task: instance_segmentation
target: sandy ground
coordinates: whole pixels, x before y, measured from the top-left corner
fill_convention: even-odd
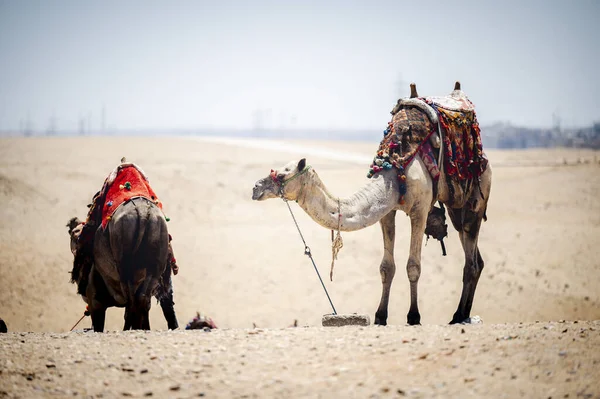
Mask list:
[[[179,398],[202,397],[247,398],[279,397],[368,398],[415,397],[600,398],[600,322],[559,322],[510,325],[389,327],[363,327],[263,329],[222,329],[208,333],[202,331],[85,333],[16,333],[0,340],[3,356],[0,360],[0,396],[19,397],[174,397]]]
[[[320,319],[331,310],[284,204],[279,200],[258,203],[251,201],[251,189],[256,180],[293,159],[301,158],[298,149],[311,148],[307,159],[335,195],[348,196],[366,182],[367,165],[359,162],[372,156],[378,143],[284,142],[291,150],[232,145],[190,138],[39,138],[0,139],[0,315],[12,333],[0,337],[0,395],[28,397],[79,394],[112,396],[153,394],[187,397],[203,393],[208,396],[329,396],[450,395],[530,396],[599,395],[599,323],[584,320],[600,320],[600,171],[599,152],[566,150],[534,151],[487,151],[495,172],[488,214],[479,239],[485,264],[472,311],[485,321],[481,326],[447,327],[459,299],[464,258],[456,232],[452,231],[447,241],[448,256],[442,257],[438,243],[430,241],[423,251],[419,297],[423,327],[405,327],[410,291],[404,272],[409,238],[408,217],[398,215],[396,246],[397,273],[391,293],[389,327],[321,329]],[[84,217],[91,197],[123,155],[145,169],[170,218],[169,227],[181,272],[174,280],[179,321],[182,327],[198,310],[211,316],[222,329],[211,333],[195,332],[109,333],[104,335],[76,333],[64,335],[81,315],[85,306],[68,280],[72,261],[65,224],[71,216]],[[343,234],[344,244],[338,259],[333,282],[325,282],[339,313],[375,313],[381,292],[378,269],[382,254],[381,231],[377,225],[358,232]],[[292,203],[296,215],[324,279],[328,274],[331,252],[329,234]],[[107,329],[115,331],[122,327],[123,310],[108,311]],[[156,331],[167,328],[158,306],[152,305],[151,324]],[[347,163],[327,153],[352,153]],[[295,321],[310,328],[284,329]],[[78,328],[91,326],[87,317]],[[558,320],[581,320],[577,325]],[[566,160],[570,166],[551,165]]]

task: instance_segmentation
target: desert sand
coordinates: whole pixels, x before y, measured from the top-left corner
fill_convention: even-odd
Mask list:
[[[486,151],[493,168],[492,194],[479,242],[485,266],[475,297],[472,314],[482,316],[482,326],[447,326],[460,296],[464,257],[456,232],[450,227],[445,258],[435,240],[423,248],[419,298],[422,326],[405,326],[410,290],[405,273],[410,221],[402,213],[397,216],[396,251],[397,272],[390,297],[388,327],[321,328],[321,316],[332,312],[283,201],[252,202],[250,193],[255,181],[306,152],[307,160],[334,194],[346,197],[365,183],[369,161],[378,143],[307,141],[283,141],[277,146],[218,141],[189,137],[174,138],[72,137],[67,138],[4,138],[0,142],[0,317],[6,321],[10,333],[0,335],[0,397],[124,396],[223,397],[385,397],[389,396],[600,397],[600,199],[600,153],[582,150]],[[200,331],[168,331],[159,307],[153,301],[150,332],[119,332],[123,323],[123,309],[109,309],[105,334],[68,332],[86,308],[69,279],[72,261],[65,224],[73,216],[85,217],[90,199],[123,155],[143,168],[163,202],[180,272],[174,279],[176,308],[181,328],[199,311],[212,317],[220,329],[209,333]],[[327,278],[331,259],[330,232],[315,224],[296,204],[291,204],[338,312],[368,314],[372,320],[382,291],[378,269],[383,249],[379,225],[343,235],[344,244],[337,261],[332,282]],[[90,318],[85,318],[77,329],[90,327]],[[300,328],[288,328],[296,319]]]

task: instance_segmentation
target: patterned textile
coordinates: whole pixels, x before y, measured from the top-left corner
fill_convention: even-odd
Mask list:
[[[143,172],[137,165],[130,163],[125,163],[120,165],[106,178],[102,188],[94,197],[92,205],[88,213],[86,223],[96,227],[100,220],[104,230],[110,218],[117,208],[125,202],[131,199],[139,197],[147,198],[153,202],[162,210],[162,204],[150,186],[147,178]]]
[[[162,210],[162,204],[158,199],[155,193],[150,186],[148,182],[134,165],[120,169],[115,179],[107,188],[104,204],[102,210],[102,226],[105,230],[110,219],[119,206],[132,199],[142,197],[154,202]]]
[[[478,178],[485,170],[487,166],[487,160],[483,153],[479,125],[477,121],[475,111],[464,111],[462,112],[449,110],[441,107],[429,100],[425,99],[438,113],[439,122],[444,132],[443,136],[444,146],[444,166],[447,176],[455,178],[459,181],[469,179]]]
[[[434,154],[433,149],[429,141],[425,141],[422,145],[419,150],[419,154],[424,163],[428,170],[435,183],[439,180],[440,172],[437,161]]]
[[[381,170],[394,168],[398,169],[398,177],[400,184],[401,204],[406,191],[405,176],[405,168],[418,152],[424,142],[427,142],[431,135],[435,130],[433,125],[424,112],[416,108],[403,108],[394,114],[392,121],[388,123],[388,127],[384,132],[384,137],[380,144],[377,154],[369,171],[368,176],[370,178]]]
[[[436,112],[443,135],[444,167],[447,179],[452,179],[458,182],[468,179],[476,179],[484,172],[487,166],[487,159],[483,153],[479,126],[473,105],[463,92],[455,89],[449,96],[420,98]],[[429,141],[429,137],[438,130],[438,126],[428,118],[427,113],[422,109],[401,104],[394,109],[392,121],[388,123],[388,127],[384,132],[384,136],[368,173],[369,178],[382,170],[394,168],[398,169],[399,188],[401,197],[399,202],[403,203],[403,197],[406,193],[405,170],[416,154],[420,155],[435,182],[439,179],[440,172],[434,152]]]

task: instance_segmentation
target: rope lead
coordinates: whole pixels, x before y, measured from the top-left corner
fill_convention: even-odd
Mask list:
[[[301,231],[294,215],[288,201],[282,196],[283,201],[285,202],[291,215],[305,247],[304,252],[310,259],[321,284],[325,292],[331,306],[333,310],[333,315],[338,315],[335,308],[324,284],[312,255],[311,251],[306,242]]]

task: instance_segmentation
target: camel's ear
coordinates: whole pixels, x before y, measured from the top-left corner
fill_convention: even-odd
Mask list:
[[[306,160],[307,159],[303,158],[299,161],[298,166],[298,171],[303,171],[306,165]]]

